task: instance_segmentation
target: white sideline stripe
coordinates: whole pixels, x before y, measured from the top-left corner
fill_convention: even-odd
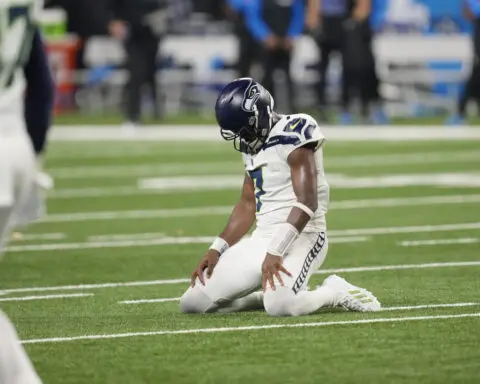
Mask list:
[[[377,266],[357,267],[320,270],[314,273],[317,274],[344,273],[367,272],[379,271],[396,270],[417,269],[434,268],[457,267],[480,266],[480,261],[468,261],[466,262],[443,262],[435,263],[413,264],[395,265]]]
[[[46,300],[59,299],[70,298],[89,297],[95,295],[92,293],[77,293],[73,294],[69,294],[47,295],[38,295],[32,296],[14,297],[0,298],[0,302],[12,302],[27,301]]]
[[[122,240],[90,241],[78,243],[61,243],[39,244],[12,246],[6,248],[6,252],[28,252],[49,251],[66,250],[87,249],[110,248],[121,248],[147,246],[173,245],[180,244],[208,244],[215,240],[215,236],[199,236],[197,237],[170,237],[148,238],[144,239],[140,238],[136,239],[134,238]],[[329,242],[333,244],[363,242],[369,239],[364,236],[356,236],[340,237],[330,237]]]
[[[28,252],[83,249],[108,248],[119,248],[145,246],[187,244],[203,244],[212,242],[215,238],[211,236],[200,236],[196,237],[167,237],[155,239],[135,240],[122,240],[97,242],[63,243],[39,244],[16,246],[11,246],[6,248],[6,252]],[[406,233],[415,233],[436,232],[480,229],[480,222],[469,223],[449,224],[396,227],[365,228],[341,230],[329,230],[330,243],[360,242],[365,240],[359,237],[353,236],[363,236],[382,235]],[[339,239],[339,237],[345,237],[345,239]]]
[[[206,162],[202,163],[178,162],[166,164],[152,163],[129,165],[122,165],[75,167],[54,167],[48,169],[48,173],[52,176],[59,179],[104,178],[129,177],[137,177],[155,175],[176,175],[181,172],[187,172],[192,175],[202,172],[216,174],[226,171],[242,170],[242,162],[234,161],[229,162]],[[373,166],[380,167],[393,165],[447,163],[480,160],[480,151],[451,152],[405,153],[407,154],[351,156],[346,157],[340,156],[326,157],[325,162],[327,169]],[[130,151],[123,151],[123,156]]]
[[[231,151],[231,147],[227,146],[220,142],[204,143],[201,147],[191,142],[186,145],[171,145],[171,142],[167,145],[158,141],[140,144],[136,143],[114,143],[111,147],[102,143],[79,143],[63,143],[59,146],[54,146],[49,150],[48,159],[95,159],[114,158],[119,157],[123,159],[135,157],[152,157],[157,158],[161,149],[161,155],[195,154],[200,156],[206,153],[225,153]]]
[[[425,309],[448,308],[467,307],[480,305],[480,301],[479,303],[471,302],[467,302],[465,303],[461,303],[439,304],[430,304],[424,305],[408,306],[404,306],[390,307],[382,308],[381,311],[389,311],[406,310]]]
[[[166,234],[163,232],[156,233],[140,233],[136,234],[134,233],[120,234],[104,235],[88,236],[87,241],[90,242],[104,241],[115,240],[131,240],[148,239],[166,237]]]
[[[117,282],[107,283],[70,285],[42,287],[14,288],[1,290],[0,295],[4,295],[14,293],[41,292],[54,291],[85,290],[111,288],[134,287],[146,286],[165,285],[182,284],[191,282],[189,278],[179,278],[175,279],[170,279],[143,281]],[[463,262],[445,262],[435,263],[413,264],[391,265],[344,268],[324,269],[316,272],[316,274],[347,273],[364,272],[378,271],[395,270],[434,268],[463,267],[471,267],[480,266],[480,261],[467,261]]]
[[[6,252],[27,252],[48,251],[67,250],[86,249],[109,248],[120,248],[146,246],[164,245],[187,244],[201,244],[210,243],[216,238],[211,236],[200,236],[196,237],[167,237],[154,239],[136,240],[124,240],[106,241],[90,242],[68,243],[35,244],[30,245],[12,246],[6,248]]]
[[[144,210],[115,211],[66,213],[48,215],[41,220],[40,223],[57,222],[74,222],[94,220],[110,220],[125,219],[158,218],[187,217],[192,217],[208,215],[223,215],[231,213],[233,208],[232,206],[219,206],[215,207],[184,208],[176,209]]]
[[[64,233],[40,233],[38,234],[20,234],[19,237],[14,239],[14,241],[24,241],[43,240],[59,240],[66,239],[67,237],[68,236]]]
[[[206,173],[217,174],[222,170],[230,171],[235,170],[242,171],[242,162],[206,162],[204,163],[180,163],[131,165],[111,166],[103,166],[73,167],[49,168],[48,173],[55,178],[64,179],[99,178],[114,178],[124,176],[138,177],[152,175],[176,175],[181,172],[188,172],[193,175],[201,172]],[[480,155],[477,157],[480,159]]]
[[[341,230],[332,230],[328,231],[328,236],[343,236],[372,235],[398,234],[403,233],[415,233],[441,231],[454,231],[461,230],[480,229],[480,222],[474,222],[472,223],[446,224],[436,225],[404,226],[406,227],[389,227],[369,228],[365,228]]]
[[[397,244],[406,247],[424,246],[435,245],[444,245],[467,244],[474,244],[480,242],[480,238],[454,238],[450,239],[438,239],[424,240],[402,241]]]
[[[208,216],[230,214],[233,208],[232,206],[215,206],[213,207],[206,207],[151,210],[140,210],[118,211],[67,213],[46,215],[40,222],[66,222],[96,220],[137,219],[146,218],[194,217],[207,215]],[[480,194],[474,194],[470,195],[451,195],[425,196],[401,198],[366,199],[356,200],[333,201],[329,203],[329,210],[356,209],[382,207],[393,207],[446,204],[460,204],[480,202]]]
[[[243,173],[238,175],[217,175],[213,177],[210,175],[195,176],[152,178],[140,179],[138,182],[138,186],[139,190],[149,190],[151,189],[165,191],[215,190],[219,190],[231,188],[241,188],[244,177]]]
[[[356,320],[322,322],[279,324],[275,324],[252,326],[226,327],[218,328],[185,329],[179,330],[170,330],[143,332],[137,332],[99,335],[88,335],[68,337],[60,337],[24,340],[20,342],[23,344],[53,343],[86,340],[90,340],[113,339],[146,336],[173,335],[188,334],[211,333],[229,332],[240,331],[249,331],[270,329],[293,328],[320,327],[338,325],[352,325],[401,322],[414,321],[441,320],[465,318],[476,317],[480,317],[480,313],[465,313],[467,314],[425,316],[386,318],[379,318]]]
[[[326,169],[340,167],[355,167],[376,166],[380,167],[384,166],[399,165],[401,166],[411,164],[424,164],[445,163],[460,162],[480,159],[480,152],[476,150],[474,151],[462,151],[440,152],[412,153],[399,154],[379,155],[351,156],[344,157],[340,156],[325,157],[325,161]]]
[[[217,175],[213,178],[209,175],[198,176],[160,177],[139,179],[136,186],[127,185],[112,187],[89,187],[54,189],[46,196],[50,199],[123,196],[142,195],[148,194],[152,195],[175,192],[188,193],[195,191],[228,190],[236,190],[241,188],[243,177],[242,173],[234,175]],[[410,186],[455,187],[473,188],[480,187],[480,174],[471,172],[463,173],[392,174],[363,177],[358,177],[332,173],[327,176],[330,186],[339,189],[357,189],[401,187]]]
[[[473,302],[467,302],[465,303],[459,303],[437,304],[431,304],[411,306],[407,306],[385,307],[380,309],[380,311],[387,311],[408,310],[425,309],[448,308],[464,307],[475,306],[479,306],[480,302],[477,303]],[[158,303],[173,302],[180,301],[181,297],[175,297],[173,298],[166,298],[148,299],[130,300],[120,301],[117,303],[122,304],[130,305],[145,304]]]
[[[144,127],[133,132],[129,132],[119,129],[119,125],[105,126],[87,125],[83,126],[66,126],[53,129],[49,139],[53,141],[92,141],[96,142],[105,141],[126,141],[130,143],[137,141],[171,141],[192,142],[196,141],[221,142],[222,139],[218,132],[218,127],[213,125],[163,125]],[[322,127],[323,134],[331,141],[345,141],[349,142],[356,141],[388,141],[449,140],[480,140],[480,130],[468,127],[459,127],[455,129],[449,129],[443,126],[428,127],[414,126],[400,126],[378,127],[366,125],[353,127],[346,126]]]
[[[122,304],[139,304],[156,303],[173,302],[178,301],[182,298],[178,297],[173,297],[175,298],[166,298],[148,299],[130,300],[120,301],[117,303]]]

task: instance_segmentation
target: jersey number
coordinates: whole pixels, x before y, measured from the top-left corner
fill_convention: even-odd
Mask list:
[[[0,20],[0,90],[8,88],[13,79],[15,72],[25,64],[30,47],[33,34],[33,30],[30,15],[30,8],[27,6],[11,6],[6,11],[6,19]]]
[[[266,193],[263,189],[263,168],[259,168],[252,171],[249,171],[249,175],[252,180],[254,184],[255,189],[256,205],[256,211],[259,212],[262,206],[261,197]]]

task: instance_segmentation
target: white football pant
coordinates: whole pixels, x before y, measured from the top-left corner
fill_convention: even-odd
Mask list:
[[[261,267],[265,257],[268,244],[277,229],[273,227],[268,230],[255,230],[250,238],[246,238],[230,248],[222,255],[210,279],[206,280],[204,287],[198,279],[193,288],[189,287],[182,297],[180,305],[182,312],[189,313],[224,312],[263,308],[272,316],[294,316],[312,313],[325,306],[333,305],[336,294],[326,287],[320,287],[310,292],[307,286],[309,278],[322,264],[326,256],[328,248],[328,242],[325,232],[315,233],[301,233],[285,257],[283,265],[291,273],[292,277],[282,274],[283,288],[275,278],[276,291],[268,287],[263,296],[256,291],[261,287],[262,272]]]
[[[10,237],[12,229],[23,220],[18,218],[25,210],[25,205],[31,196],[36,181],[36,168],[34,152],[29,139],[23,127],[23,121],[13,117],[0,116],[0,256]],[[24,349],[21,345],[14,327],[4,314],[0,311],[0,384],[36,384],[41,383]]]

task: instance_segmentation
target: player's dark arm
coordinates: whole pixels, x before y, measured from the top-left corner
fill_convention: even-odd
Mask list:
[[[234,208],[227,224],[225,228],[219,236],[227,242],[229,246],[236,244],[250,229],[255,222],[256,204],[254,186],[252,179],[247,175],[245,175],[241,196]]]
[[[24,69],[24,73],[27,81],[27,88],[25,102],[25,118],[28,133],[32,140],[35,151],[37,155],[44,151],[47,133],[50,126],[55,92],[55,88],[45,48],[41,38],[40,33],[37,28],[34,34],[31,52],[29,59]]]
[[[219,257],[231,246],[237,243],[249,230],[252,226],[255,220],[256,204],[253,180],[246,174],[240,199],[234,208],[227,224],[225,228],[212,244],[207,252],[194,271],[191,276],[191,284],[193,288],[198,278],[203,286],[205,283],[204,272],[206,269],[206,275],[209,279],[219,259]]]
[[[294,206],[287,220],[293,226],[300,232],[302,231],[310,219],[310,215],[315,212],[318,206],[317,187],[317,170],[313,147],[312,145],[307,145],[294,150],[289,156],[287,160],[291,170],[291,179],[298,206]],[[305,211],[309,210],[310,214]]]
[[[365,20],[370,16],[372,4],[372,0],[356,0],[355,2],[355,6],[353,10],[353,16],[356,20],[360,21],[364,21]]]

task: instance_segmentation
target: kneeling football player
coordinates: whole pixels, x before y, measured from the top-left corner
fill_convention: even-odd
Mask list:
[[[241,196],[232,213],[226,227],[214,242],[193,273],[190,286],[181,298],[180,306],[183,313],[229,312],[264,308],[271,316],[294,316],[310,314],[323,307],[333,307],[340,306],[351,311],[374,311],[380,309],[380,303],[370,292],[349,283],[341,277],[334,275],[327,277],[323,283],[314,290],[309,290],[307,286],[310,277],[322,264],[326,257],[328,246],[325,217],[329,199],[329,188],[323,168],[323,143],[325,139],[316,121],[307,114],[281,115],[273,111],[274,101],[271,95],[261,84],[250,78],[239,78],[228,84],[221,92],[216,103],[216,117],[224,139],[233,141],[234,148],[241,152],[246,172]],[[256,227],[250,238],[244,238],[255,222]]]

